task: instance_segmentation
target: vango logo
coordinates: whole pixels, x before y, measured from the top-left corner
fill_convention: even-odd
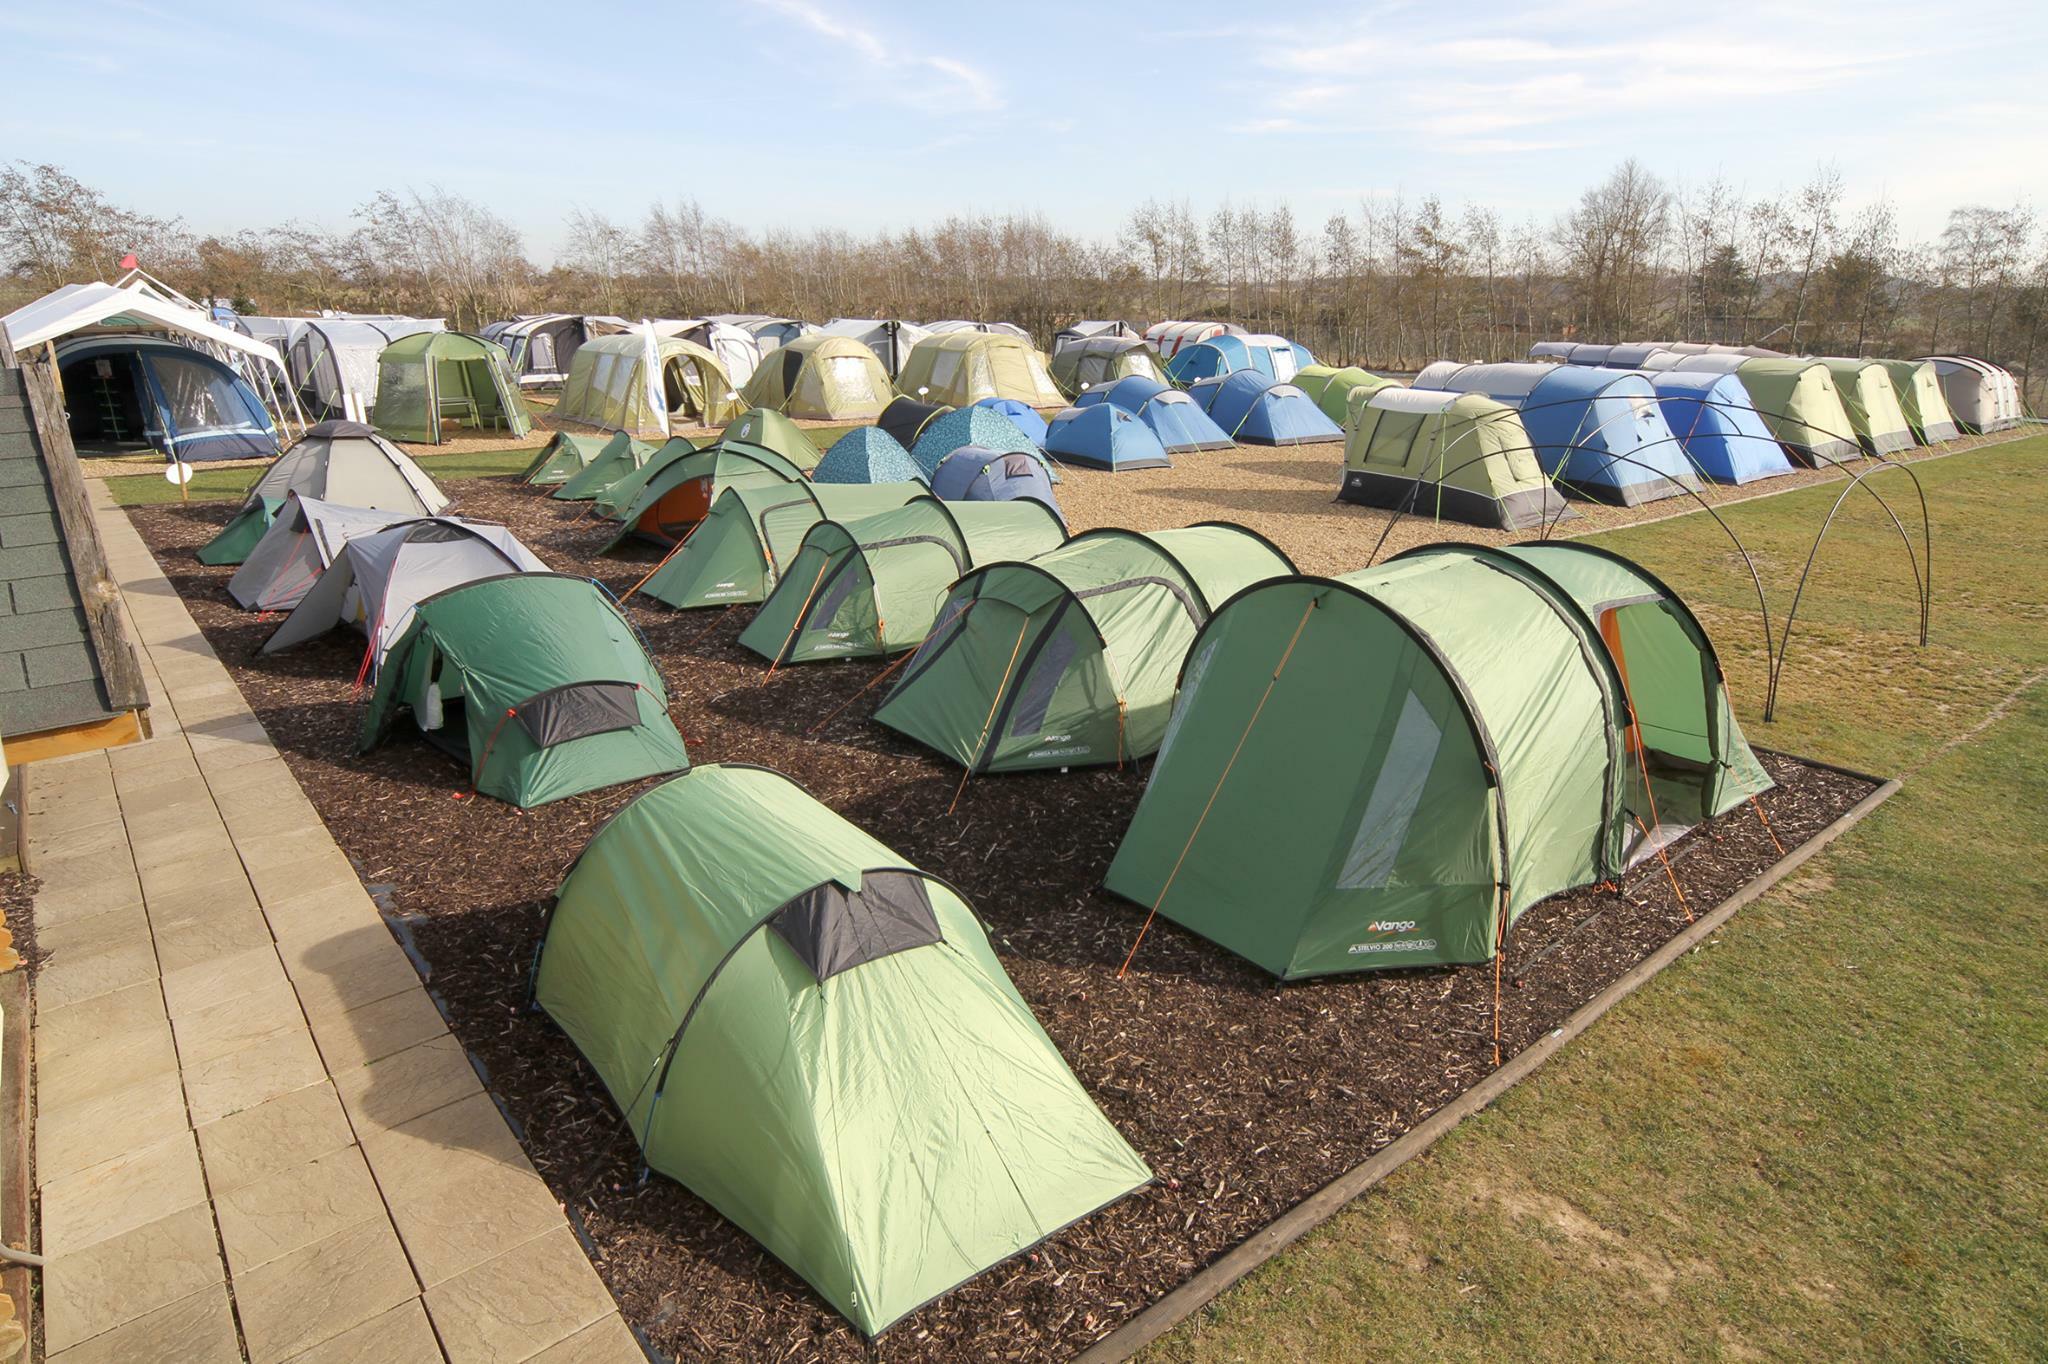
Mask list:
[[[1418,927],[1418,921],[1410,920],[1403,921],[1375,921],[1368,925],[1368,932],[1377,933],[1402,933],[1415,931]]]

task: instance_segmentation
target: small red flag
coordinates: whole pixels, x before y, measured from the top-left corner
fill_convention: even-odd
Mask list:
[[[119,268],[123,270],[132,270],[139,267],[139,261],[135,253],[129,253],[123,257],[119,263]]]

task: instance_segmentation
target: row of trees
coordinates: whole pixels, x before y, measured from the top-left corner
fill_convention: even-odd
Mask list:
[[[1291,208],[1226,203],[1202,217],[1184,200],[1148,201],[1133,209],[1113,240],[1080,238],[1036,214],[951,217],[933,226],[861,236],[834,228],[753,230],[711,216],[692,200],[654,204],[636,223],[581,209],[569,217],[566,247],[551,268],[535,265],[510,223],[480,204],[442,191],[376,194],[338,232],[292,224],[219,237],[123,208],[53,165],[0,165],[0,303],[9,305],[70,280],[108,275],[128,250],[181,287],[266,314],[331,309],[436,314],[466,329],[518,312],[563,309],[657,317],[745,311],[823,320],[838,315],[1006,319],[1041,338],[1077,317],[1222,317],[1294,337],[1321,355],[1386,368],[1413,368],[1434,358],[1515,359],[1536,339],[1689,339],[1828,353],[1904,354],[1956,350],[1985,355],[2029,375],[2048,309],[2048,246],[2030,209],[1959,206],[1934,241],[1906,241],[1887,201],[1851,209],[1841,174],[1825,166],[1797,190],[1750,198],[1724,181],[1675,186],[1631,159],[1550,222],[1509,220],[1485,205],[1450,206],[1436,197],[1371,199],[1315,225],[1298,221]]]

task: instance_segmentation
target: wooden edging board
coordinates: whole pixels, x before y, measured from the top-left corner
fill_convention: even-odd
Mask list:
[[[1315,1228],[1523,1080],[1610,1009],[1686,953],[1898,791],[1901,783],[1821,762],[1801,759],[1809,765],[1880,783],[1874,791],[1637,964],[1556,1027],[1383,1149],[1304,1199],[1078,1356],[1078,1364],[1117,1364],[1162,1337],[1231,1286]]]

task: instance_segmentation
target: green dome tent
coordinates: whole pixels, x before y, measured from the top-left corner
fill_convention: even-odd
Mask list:
[[[894,392],[887,370],[869,347],[850,337],[818,333],[798,338],[774,350],[756,370],[742,394],[743,401],[755,407],[772,409],[796,418],[838,421],[873,421],[891,400]]]
[[[767,486],[806,482],[803,471],[775,451],[760,446],[721,442],[697,450],[686,442],[673,441],[644,466],[600,492],[595,505],[601,515],[621,523],[619,531],[599,550],[606,553],[634,535],[662,545],[675,543],[704,518],[727,488]]]
[[[466,761],[474,789],[523,808],[689,766],[683,740],[668,716],[665,685],[630,624],[602,589],[585,578],[531,571],[481,579],[417,601],[412,622],[387,651],[359,732],[358,751],[367,752],[389,738],[401,709],[408,707],[427,738]]]
[[[1061,544],[1067,535],[1056,511],[1032,498],[1003,502],[948,502],[922,495],[896,509],[847,522],[824,520],[812,526],[773,591],[741,635],[739,642],[776,664],[892,654],[923,642],[956,579],[974,568],[994,561],[1027,559]]]
[[[676,609],[763,601],[779,580],[781,566],[793,560],[810,528],[821,520],[854,520],[902,505],[929,490],[917,483],[871,485],[817,484],[799,481],[726,488],[701,522],[635,590]]]
[[[710,764],[652,788],[600,828],[561,883],[535,964],[533,996],[591,1064],[624,1114],[649,1168],[678,1181],[758,1241],[866,1336],[1147,1183],[1152,1175],[1081,1088],[997,961],[985,932],[960,894],[835,814],[784,776],[760,768]]]
[[[757,407],[744,413],[724,428],[719,437],[719,443],[738,443],[771,449],[807,474],[817,466],[823,454],[795,422],[779,411]]]
[[[654,448],[621,431],[607,435],[557,431],[522,473],[521,480],[526,486],[559,487],[594,464],[618,454],[624,454],[643,462]]]
[[[1810,466],[1845,462],[1861,455],[1859,443],[1828,366],[1818,361],[1787,358],[1755,358],[1742,361],[1735,371],[1772,433],[1796,460]]]
[[[1308,393],[1331,420],[1348,429],[1351,417],[1360,404],[1382,389],[1398,386],[1393,380],[1378,376],[1356,366],[1340,367],[1313,363],[1295,372],[1291,382]]]
[[[532,428],[532,419],[505,366],[505,352],[498,345],[461,332],[419,332],[385,346],[378,358],[377,401],[370,415],[377,432],[396,440],[441,444],[444,422],[454,420],[458,426],[524,437]]]
[[[1340,500],[1506,530],[1538,525],[1572,515],[1543,471],[1517,411],[1480,394],[1388,387],[1375,391],[1357,405],[1346,439]]]
[[[1340,578],[1291,577],[1255,586],[1217,610],[1190,651],[1168,735],[1105,885],[1283,978],[1391,967],[1489,960],[1519,915],[1548,895],[1614,875],[1688,825],[1723,812],[1771,785],[1736,725],[1712,646],[1689,609],[1656,579],[1619,556],[1572,542],[1503,549],[1437,544]]]
[[[619,431],[606,441],[597,456],[579,470],[573,471],[552,493],[553,499],[568,501],[595,501],[615,484],[632,476],[658,458],[675,450],[695,450],[694,444],[683,437],[674,437],[657,447]]]
[[[1919,360],[1887,359],[1874,362],[1883,366],[1890,376],[1903,413],[1916,440],[1923,445],[1933,445],[1957,438],[1959,431],[1958,425],[1944,395],[1939,374],[1933,364]]]
[[[874,717],[978,773],[1116,763],[1153,753],[1166,726],[1176,676],[1187,648],[1213,607],[1253,582],[1294,572],[1285,554],[1256,533],[1226,522],[1145,534],[1119,529],[1091,530],[1032,560],[989,564],[960,578],[940,610],[938,621]]]
[[[1874,360],[1828,358],[1821,361],[1832,376],[1853,433],[1867,455],[1881,456],[1912,447],[1916,442],[1886,366]]]

